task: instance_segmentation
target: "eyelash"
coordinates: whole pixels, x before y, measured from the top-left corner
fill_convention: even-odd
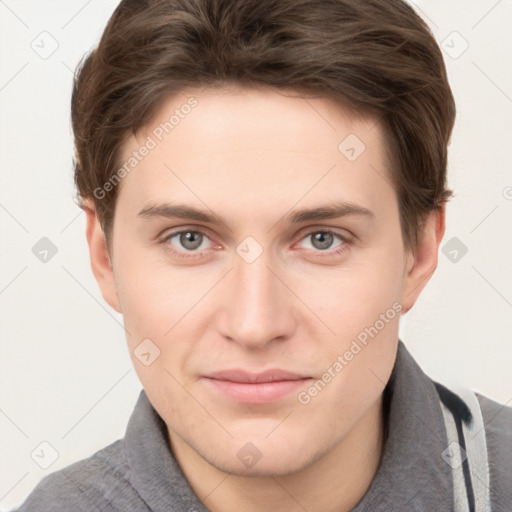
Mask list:
[[[344,236],[330,229],[316,229],[306,233],[300,240],[301,241],[314,234],[318,233],[329,234],[341,240],[342,244],[333,250],[327,250],[323,251],[319,250],[314,251],[320,258],[337,256],[345,252],[351,244],[351,240]],[[191,232],[200,234],[209,239],[208,234],[199,229],[182,229],[167,234],[158,242],[163,245],[168,243],[174,236],[184,233]],[[191,251],[186,252],[173,249],[166,249],[173,253],[173,257],[182,258],[203,258],[201,252]]]

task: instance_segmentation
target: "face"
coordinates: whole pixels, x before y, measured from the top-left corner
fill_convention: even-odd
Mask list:
[[[113,272],[94,270],[106,299],[124,315],[128,344],[134,365],[148,397],[168,426],[171,444],[182,443],[218,469],[238,474],[284,474],[298,470],[332,450],[377,403],[392,369],[397,344],[400,312],[410,307],[423,285],[414,254],[404,250],[396,194],[390,184],[381,129],[372,119],[359,119],[324,99],[305,99],[271,90],[233,89],[190,90],[168,100],[147,128],[125,142],[122,163],[136,158],[122,175],[114,220],[111,257]],[[255,465],[244,464],[246,456],[260,458]],[[89,243],[95,237],[90,226]]]

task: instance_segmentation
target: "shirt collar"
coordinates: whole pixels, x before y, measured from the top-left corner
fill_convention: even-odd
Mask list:
[[[125,452],[131,470],[129,478],[133,486],[152,512],[181,512],[185,511],[208,512],[189,485],[186,479],[168,446],[167,439],[167,428],[165,423],[152,406],[144,390],[142,390],[128,424],[124,441]]]
[[[447,445],[447,440],[442,413],[437,392],[431,379],[425,375],[400,339],[392,373],[384,392],[387,433],[380,465],[368,490],[352,512],[370,512],[398,510],[438,512],[451,509],[453,498],[451,469],[440,456]],[[155,512],[170,512],[188,510],[207,511],[189,485],[167,444],[167,429],[164,422],[150,403],[146,393],[142,390],[127,427],[124,445],[131,470],[130,479],[132,484],[151,510]]]
[[[352,512],[370,512],[395,510],[422,511],[426,512],[452,510],[453,490],[451,467],[440,457],[448,443],[438,393],[432,380],[424,373],[406,348],[403,342],[399,340],[394,368],[385,390],[388,405],[387,410],[387,427],[388,434],[380,464],[376,474],[368,490]]]

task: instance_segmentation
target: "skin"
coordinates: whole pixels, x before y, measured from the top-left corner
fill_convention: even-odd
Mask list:
[[[170,447],[194,491],[210,511],[342,511],[352,509],[365,494],[377,470],[383,451],[382,393],[393,368],[398,341],[399,313],[386,324],[307,405],[299,402],[297,394],[309,388],[312,382],[269,404],[241,404],[216,391],[203,376],[209,372],[239,367],[255,372],[278,367],[318,380],[351,345],[354,338],[398,302],[404,313],[411,308],[437,266],[438,249],[444,232],[444,210],[432,213],[425,221],[415,249],[406,249],[402,239],[397,198],[389,179],[381,127],[374,119],[356,117],[324,98],[304,99],[270,89],[230,88],[213,90],[190,90],[168,99],[148,126],[125,141],[123,163],[173,111],[193,96],[199,104],[120,183],[110,247],[106,242],[91,200],[84,201],[92,269],[107,303],[123,314],[132,361],[150,401],[168,426]],[[345,202],[354,203],[371,211],[373,216],[353,214],[335,218],[291,223],[288,218],[294,211]],[[185,205],[221,216],[225,223],[209,223],[188,218],[142,217],[138,213],[149,206],[166,203]],[[352,163],[337,148],[349,134],[356,134],[367,147]],[[160,356],[147,367],[133,355],[136,348],[147,337],[160,349]],[[180,230],[205,232],[200,248],[191,251],[170,233]],[[264,251],[250,264],[237,253],[237,246],[250,235]],[[236,455],[250,441],[262,455],[256,464],[247,468]],[[336,233],[327,249],[314,245],[314,234],[330,229]]]

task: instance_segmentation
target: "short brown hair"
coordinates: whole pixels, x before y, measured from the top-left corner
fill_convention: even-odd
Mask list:
[[[107,241],[110,237],[118,187],[112,187],[99,198],[95,192],[111,179],[119,165],[121,146],[130,133],[134,134],[146,125],[164,101],[177,92],[189,87],[214,87],[234,83],[250,87],[265,86],[309,92],[339,101],[353,110],[378,117],[384,132],[391,178],[397,195],[404,245],[414,246],[421,221],[428,212],[438,209],[452,194],[446,185],[447,148],[455,118],[455,106],[440,48],[427,25],[404,0],[123,0],[112,15],[97,47],[87,55],[77,70],[72,97],[72,122],[75,139],[75,178],[79,199],[93,198]]]

